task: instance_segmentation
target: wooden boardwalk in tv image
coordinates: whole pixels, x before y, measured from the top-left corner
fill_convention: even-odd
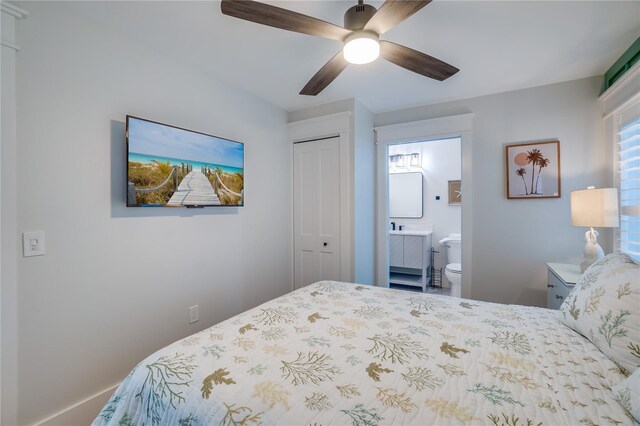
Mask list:
[[[191,171],[185,176],[168,202],[166,206],[204,205],[213,206],[221,205],[219,198],[209,180],[201,171]]]
[[[199,171],[194,170],[190,164],[180,166],[174,166],[164,182],[152,188],[136,188],[133,182],[128,182],[128,205],[137,205],[136,194],[157,192],[173,182],[173,188],[177,188],[165,205],[171,207],[194,206],[218,206],[223,205],[220,200],[219,196],[221,191],[233,196],[240,197],[239,205],[243,205],[243,191],[239,193],[230,190],[222,181],[217,171],[210,168],[204,167]],[[178,183],[180,174],[185,177]],[[209,178],[213,176],[213,186]]]

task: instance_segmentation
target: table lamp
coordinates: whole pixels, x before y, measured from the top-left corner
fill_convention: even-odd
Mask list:
[[[618,201],[617,188],[606,188],[596,189],[593,187],[588,187],[588,189],[571,192],[571,211],[572,225],[591,228],[585,234],[586,244],[583,251],[583,260],[580,265],[582,273],[595,261],[604,257],[604,253],[602,248],[597,242],[597,236],[600,234],[592,228],[597,227],[605,227],[614,228],[619,226]]]

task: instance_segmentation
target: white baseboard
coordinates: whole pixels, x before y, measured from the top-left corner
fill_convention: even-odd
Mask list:
[[[96,418],[119,384],[118,384],[73,405],[60,412],[37,423],[38,426],[86,426],[91,424]]]

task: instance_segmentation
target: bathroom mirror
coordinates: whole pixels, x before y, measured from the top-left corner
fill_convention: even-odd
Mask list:
[[[389,214],[390,218],[422,218],[423,214],[423,176],[421,172],[411,172],[409,173],[395,173],[389,175]]]

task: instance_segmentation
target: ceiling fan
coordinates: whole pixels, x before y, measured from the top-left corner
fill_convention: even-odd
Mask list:
[[[339,26],[296,12],[252,0],[222,0],[221,9],[223,14],[265,25],[287,30],[344,42],[344,48],[324,65],[301,90],[300,94],[315,96],[325,88],[345,69],[348,63],[361,64],[372,62],[380,55],[385,59],[410,71],[441,81],[446,79],[457,73],[459,69],[438,59],[402,45],[379,39],[379,37],[427,5],[432,0],[388,0],[378,9],[359,0],[358,4],[348,9],[344,16],[344,27]]]

